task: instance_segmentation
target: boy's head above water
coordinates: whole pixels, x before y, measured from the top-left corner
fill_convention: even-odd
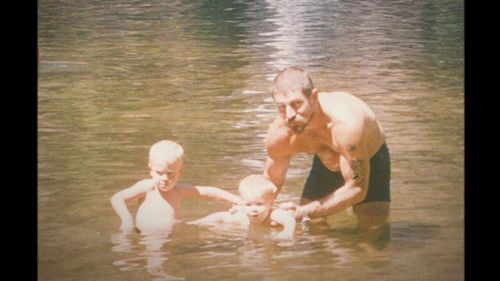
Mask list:
[[[239,185],[239,193],[244,207],[250,223],[264,223],[269,217],[275,197],[275,193],[277,192],[277,187],[270,181],[261,175],[250,175],[242,180]]]
[[[184,164],[184,151],[182,147],[175,142],[168,140],[161,140],[151,146],[149,153],[149,163],[150,173],[154,181],[156,187],[163,191],[167,191],[173,188],[182,175]]]

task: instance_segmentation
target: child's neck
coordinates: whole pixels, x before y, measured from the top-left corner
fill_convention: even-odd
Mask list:
[[[169,188],[171,189],[164,190],[160,189],[157,185],[154,185],[155,190],[159,192],[161,194],[165,194],[163,195],[171,193],[174,188],[175,187]]]
[[[262,222],[254,223],[250,225],[259,226],[266,226],[270,224],[270,216],[267,216]]]

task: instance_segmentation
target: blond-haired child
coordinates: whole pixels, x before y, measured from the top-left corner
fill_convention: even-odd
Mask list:
[[[118,192],[111,197],[111,203],[113,208],[120,218],[121,222],[120,229],[125,230],[133,229],[134,225],[133,218],[125,202],[134,199],[144,199],[137,210],[135,221],[135,226],[139,229],[141,233],[162,232],[168,231],[172,228],[173,222],[180,218],[180,209],[181,201],[187,197],[204,197],[208,199],[223,200],[233,204],[239,204],[241,200],[238,196],[216,187],[200,186],[178,183],[183,173],[185,156],[184,155],[184,149],[178,143],[168,140],[162,140],[152,145],[149,152],[149,165],[151,178],[142,180],[133,185]]]
[[[190,222],[187,224],[200,225],[211,225],[221,223],[233,224],[247,227],[252,225],[283,226],[283,230],[275,235],[274,238],[288,240],[293,239],[296,223],[293,212],[277,208],[273,208],[273,205],[277,191],[277,187],[270,181],[262,175],[251,175],[246,177],[240,182],[238,191],[241,199],[241,205],[237,208],[224,212],[216,212],[198,220]]]

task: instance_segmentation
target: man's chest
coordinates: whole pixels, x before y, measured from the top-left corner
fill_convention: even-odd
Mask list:
[[[326,167],[333,171],[337,171],[340,169],[339,162],[340,153],[336,149],[331,137],[324,136],[316,134],[308,134],[302,136],[292,137],[290,140],[290,145],[292,154],[303,153],[314,154],[318,155],[318,156]]]

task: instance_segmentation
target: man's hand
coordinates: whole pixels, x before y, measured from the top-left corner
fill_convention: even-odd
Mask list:
[[[299,222],[301,221],[303,216],[302,213],[301,206],[293,202],[289,201],[290,202],[284,202],[280,204],[279,203],[279,208],[282,209],[289,211],[292,211],[295,219],[298,223]]]
[[[279,204],[279,207],[280,209],[289,210],[295,211],[299,206],[295,203],[291,201],[287,201],[289,202],[284,202]]]

